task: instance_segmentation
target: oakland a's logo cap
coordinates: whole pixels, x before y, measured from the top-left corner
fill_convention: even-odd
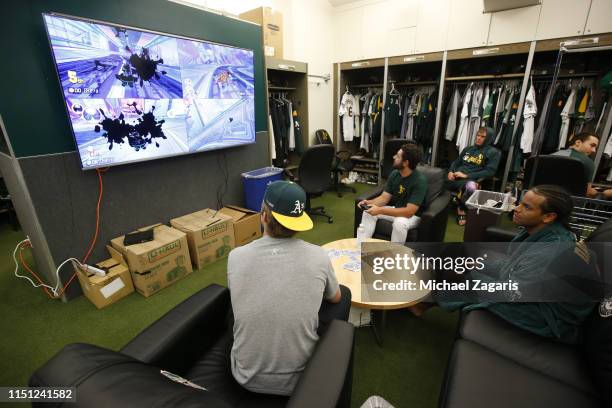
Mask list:
[[[287,228],[294,231],[305,231],[313,228],[313,223],[311,219],[305,211],[306,194],[302,188],[295,183],[288,181],[276,181],[268,185],[264,198],[264,201],[270,209],[274,218],[282,225]]]

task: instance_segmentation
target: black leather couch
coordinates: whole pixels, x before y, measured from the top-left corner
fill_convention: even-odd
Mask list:
[[[582,325],[584,340],[581,345],[567,345],[526,332],[485,310],[476,310],[461,314],[457,336],[448,364],[446,375],[439,400],[439,406],[443,408],[508,408],[513,407],[530,408],[550,407],[563,408],[612,407],[612,317],[602,318],[599,313],[599,308],[595,308],[594,312]],[[612,244],[604,244],[608,247],[590,245],[590,249],[597,253],[599,268],[606,283],[612,282],[612,271],[603,267],[605,258],[612,252]],[[586,243],[595,242],[612,242],[612,219],[595,230]],[[513,236],[511,232],[492,230],[496,241]]]
[[[188,298],[142,332],[118,352],[87,344],[69,344],[32,375],[28,385],[33,387],[66,386],[76,387],[77,403],[70,406],[81,407],[236,407],[350,407],[354,337],[354,327],[345,321],[333,320],[322,335],[291,397],[285,397],[252,393],[247,391],[234,381],[229,364],[229,353],[231,345],[230,298],[228,289],[218,285],[212,285]],[[160,373],[160,369],[168,371],[208,389],[204,391],[172,381]]]
[[[445,178],[446,174],[445,170],[434,167],[420,165],[416,168],[425,175],[428,182],[428,191],[424,206],[425,208],[421,216],[421,220],[418,228],[409,230],[406,241],[409,242],[442,242],[445,234],[448,214],[448,207],[450,200],[450,194],[445,187]],[[366,199],[371,199],[381,194],[385,186],[379,186],[371,190],[356,197],[355,202],[354,225],[354,235],[356,238],[356,232],[361,220],[363,210],[358,207],[356,203]],[[378,220],[376,228],[373,237],[379,239],[390,240],[392,229],[392,223],[386,220]]]

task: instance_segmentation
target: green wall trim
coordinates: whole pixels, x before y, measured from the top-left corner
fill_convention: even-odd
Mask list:
[[[255,85],[256,131],[267,131],[264,67],[261,26],[248,23],[163,0],[112,0],[94,1],[72,0],[20,0],[3,3],[0,21],[0,54],[3,60],[0,66],[0,111],[16,156],[23,157],[67,152],[76,150],[43,21],[42,13],[60,13],[188,37],[196,38],[254,50],[255,62]]]

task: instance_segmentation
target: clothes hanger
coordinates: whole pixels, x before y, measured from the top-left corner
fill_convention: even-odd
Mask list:
[[[389,93],[389,95],[395,95],[393,96],[399,95],[399,93],[395,88],[395,83],[393,82],[391,82],[391,89]]]

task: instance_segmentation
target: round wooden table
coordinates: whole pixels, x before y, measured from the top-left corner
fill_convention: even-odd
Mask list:
[[[360,271],[352,271],[344,268],[344,265],[352,260],[346,255],[342,255],[331,260],[337,280],[341,284],[347,287],[351,290],[352,300],[351,302],[353,306],[372,310],[373,319],[372,326],[375,335],[379,345],[382,345],[382,336],[386,318],[386,310],[406,308],[420,302],[429,295],[430,290],[416,290],[404,293],[402,301],[367,301],[362,298],[362,276]],[[355,251],[359,250],[356,238],[349,238],[330,242],[321,247],[327,250],[350,250]],[[392,244],[388,241],[376,239],[369,239],[365,242],[377,242],[389,244],[394,249],[401,249],[407,251],[411,256],[413,253],[412,249],[398,244]],[[408,278],[416,282],[424,278],[426,271],[419,271]],[[376,327],[380,316],[380,328]]]

